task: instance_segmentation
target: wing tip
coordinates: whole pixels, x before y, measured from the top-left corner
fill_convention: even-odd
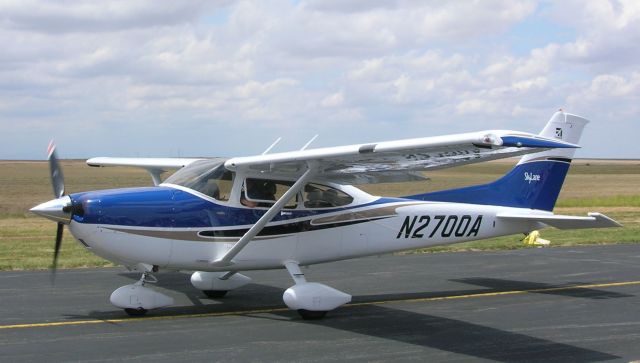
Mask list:
[[[588,216],[593,217],[598,221],[600,221],[605,224],[607,224],[611,227],[623,227],[623,225],[617,221],[601,213],[597,212],[590,212],[589,211]]]

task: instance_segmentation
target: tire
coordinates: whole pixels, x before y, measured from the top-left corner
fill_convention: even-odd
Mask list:
[[[124,310],[129,316],[133,317],[137,317],[144,316],[147,312],[147,310],[142,308],[136,308],[138,309],[130,308],[125,308]]]
[[[203,292],[207,297],[212,298],[221,298],[225,296],[227,294],[228,290],[203,290]]]
[[[319,320],[324,318],[327,313],[327,311],[313,311],[302,309],[297,310],[297,311],[301,317],[305,320]]]

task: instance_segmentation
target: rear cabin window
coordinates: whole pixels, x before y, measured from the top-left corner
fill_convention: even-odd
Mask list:
[[[328,208],[344,206],[353,203],[353,198],[347,194],[334,188],[325,185],[310,183],[305,186],[303,196],[303,203],[306,208]]]

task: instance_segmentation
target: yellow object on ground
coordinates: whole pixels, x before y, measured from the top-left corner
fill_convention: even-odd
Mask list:
[[[547,246],[551,243],[549,242],[551,241],[540,238],[540,234],[538,230],[534,230],[525,237],[522,241],[523,241],[525,245],[536,245]]]

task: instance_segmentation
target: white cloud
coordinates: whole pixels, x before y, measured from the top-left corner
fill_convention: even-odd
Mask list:
[[[454,2],[420,1],[375,2],[370,4],[361,2],[302,2],[286,16],[282,16],[275,22],[270,30],[277,40],[275,47],[279,50],[295,56],[308,58],[329,57],[345,58],[381,56],[396,51],[406,51],[433,43],[471,39],[500,33],[535,10],[535,3],[530,1],[515,2],[496,0],[482,2],[470,1]]]
[[[629,74],[601,74],[592,79],[590,83],[567,98],[568,104],[571,108],[579,109],[595,116],[611,120],[615,118],[618,122],[632,117],[634,123],[640,117],[640,71],[635,71]]]
[[[180,2],[147,0],[135,1],[120,0],[102,1],[60,1],[52,2],[32,0],[19,0],[17,1],[3,1],[0,5],[0,18],[5,27],[49,33],[66,32],[106,32],[148,27],[169,26],[193,21],[207,8],[223,5],[225,2],[190,1]]]
[[[575,26],[578,34],[577,38],[573,41],[561,44],[557,50],[557,56],[559,60],[569,64],[579,64],[600,71],[614,67],[619,68],[635,67],[640,56],[640,48],[636,46],[640,41],[640,3],[632,0],[621,0],[595,1],[565,1],[555,4],[554,12],[556,19]]]
[[[321,101],[321,105],[324,107],[336,107],[341,106],[344,104],[345,100],[344,93],[341,91],[332,94],[326,97]]]
[[[535,131],[558,106],[606,121],[616,118],[618,124],[631,125],[639,112],[640,7],[636,1],[538,3],[533,1],[514,2],[505,0],[445,2],[433,1],[271,1],[209,2],[117,1],[43,2],[31,0],[0,2],[0,127],[11,130],[0,137],[7,150],[1,157],[39,157],[42,143],[58,132],[62,150],[66,141],[73,155],[109,154],[111,144],[77,136],[83,132],[122,140],[119,152],[162,153],[159,143],[181,149],[183,154],[204,155],[261,152],[264,138],[320,133],[327,145],[500,127]],[[520,36],[515,52],[512,30],[530,26],[545,41],[523,44]],[[571,28],[571,36],[557,37],[549,23]],[[231,136],[240,133],[254,141],[243,144],[234,143]],[[223,135],[212,142],[203,135]],[[538,27],[530,25],[543,19],[546,23]],[[632,145],[620,152],[630,154]]]
[[[250,81],[234,89],[233,95],[238,98],[257,98],[270,97],[283,88],[297,85],[297,81],[293,79],[277,79],[269,82],[262,83],[254,81]]]

